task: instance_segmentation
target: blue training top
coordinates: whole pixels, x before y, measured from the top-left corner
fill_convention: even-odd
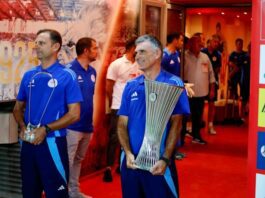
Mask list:
[[[239,71],[232,77],[231,81],[236,82],[234,83],[239,83],[242,77],[242,69],[246,63],[247,65],[248,63],[248,57],[246,52],[245,51],[239,52],[234,51],[230,54],[229,59],[229,61],[233,62],[239,69]]]
[[[214,53],[210,53],[208,49],[209,48],[204,48],[200,51],[208,55],[209,58],[211,62],[215,76],[216,82],[218,82],[218,73],[216,73],[216,69],[221,67],[222,65],[221,53],[219,51],[215,50],[212,52]]]
[[[178,51],[173,52],[175,53],[170,53],[166,47],[163,51],[163,57],[161,63],[162,68],[168,72],[173,74],[179,77],[180,77],[181,64],[180,63],[180,55]]]
[[[128,116],[128,134],[131,148],[134,155],[137,155],[139,151],[142,144],[143,139],[145,130],[146,114],[145,92],[144,81],[145,77],[142,75],[128,82],[123,93],[122,99],[121,106],[118,112],[119,115]],[[190,112],[188,98],[185,89],[184,89],[173,111],[172,115],[179,114],[189,114]],[[157,77],[155,81],[163,82],[174,85],[184,87],[182,80],[178,77],[174,75],[163,70],[162,69],[160,73]],[[160,153],[163,153],[165,148],[165,140],[170,127],[166,127],[166,132],[163,136]]]
[[[75,103],[82,101],[82,97],[80,89],[77,82],[75,73],[71,70],[66,68],[57,61],[52,65],[47,68],[48,69],[43,69],[40,65],[30,70],[25,73],[22,80],[17,98],[18,101],[22,101],[26,102],[26,109],[24,115],[24,119],[26,126],[29,122],[33,125],[37,125],[40,124],[40,126],[53,122],[59,119],[67,113],[68,109],[67,105]],[[66,129],[64,128],[49,133],[46,137],[55,137],[66,136]],[[29,106],[30,108],[30,119],[29,116]],[[41,119],[43,112],[45,112],[42,119]],[[49,73],[53,78],[46,74]],[[47,103],[48,103],[47,109],[45,110]],[[30,88],[31,90],[31,97],[30,94]],[[44,72],[46,73],[39,73]]]
[[[92,120],[93,116],[93,97],[95,88],[96,74],[96,70],[92,67],[90,65],[86,71],[80,64],[76,58],[75,60],[66,66],[70,68],[71,69],[76,73],[79,85],[81,89],[82,95],[84,100],[80,103],[81,111],[80,116],[80,120],[72,125],[68,126],[68,129],[71,129],[75,131],[84,132],[90,133],[93,132],[93,124]]]

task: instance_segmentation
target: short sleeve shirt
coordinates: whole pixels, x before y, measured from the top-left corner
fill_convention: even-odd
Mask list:
[[[197,58],[193,53],[191,53],[188,49],[185,53],[184,75],[184,80],[188,82],[188,83],[192,83],[194,84],[193,89],[195,93],[195,97],[204,97],[208,95],[209,93],[209,87],[210,83],[216,83],[215,79],[213,69],[210,61],[208,57],[205,53],[200,52]]]
[[[55,63],[46,69],[42,69],[41,65],[34,68],[25,73],[21,82],[18,95],[16,100],[26,102],[26,107],[24,117],[26,126],[29,122],[33,125],[37,125],[40,124],[40,126],[53,122],[59,119],[68,112],[67,104],[79,103],[83,100],[79,86],[77,82],[75,73],[71,70],[66,68],[57,61]],[[54,131],[48,134],[48,137],[58,137],[66,135],[66,129],[65,128]]]
[[[216,70],[214,69],[219,68],[222,66],[221,53],[219,51],[215,50],[214,49],[213,53],[210,53],[208,49],[209,48],[205,48],[201,50],[203,51],[202,52],[208,55],[209,58],[211,62],[213,69],[214,73]],[[215,73],[215,76],[217,82],[218,80],[218,73]]]
[[[143,140],[145,128],[146,117],[146,113],[145,92],[144,81],[145,77],[142,75],[128,82],[123,93],[121,106],[118,112],[118,115],[128,116],[128,133],[130,144],[133,154],[137,155],[140,149]],[[173,111],[172,115],[179,114],[190,114],[188,99],[185,89],[184,89]],[[180,78],[176,76],[165,71],[162,70],[156,79],[156,81],[163,82],[171,84],[178,86],[184,87],[184,85]],[[164,140],[161,145],[164,145],[161,149],[165,149],[165,142]],[[165,135],[169,132],[167,127]]]
[[[75,60],[67,65],[70,69],[74,71],[77,77],[77,80],[81,90],[83,98],[83,100],[80,104],[81,111],[80,114],[80,120],[72,125],[68,126],[68,129],[71,129],[75,131],[84,132],[88,133],[93,132],[93,99],[95,87],[96,77],[96,70],[91,66],[90,65],[86,71],[80,64],[76,58]]]
[[[234,51],[234,53],[233,51],[229,57],[229,61],[233,62],[239,69],[239,71],[233,76],[232,81],[237,82],[239,82],[241,79],[241,72],[243,71],[241,71],[245,64],[248,64],[248,57],[246,52],[245,51],[239,52]]]
[[[115,81],[113,89],[112,100],[111,109],[116,109],[116,110],[120,108],[122,94],[124,89],[127,82],[128,81],[138,76],[142,72],[138,69],[138,65],[135,63],[133,63],[127,59],[125,55],[120,58],[117,59],[111,63],[108,69],[107,74],[107,79]]]
[[[166,47],[163,51],[163,57],[161,63],[162,68],[168,72],[173,74],[179,77],[180,77],[180,72],[181,68],[180,61],[180,55],[178,51],[176,51],[172,53],[169,52],[167,48]]]

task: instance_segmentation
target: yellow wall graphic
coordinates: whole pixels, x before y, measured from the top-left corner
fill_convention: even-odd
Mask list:
[[[259,89],[259,102],[258,117],[258,126],[261,127],[265,127],[265,99],[264,101],[265,97],[265,89],[261,89],[263,88]]]

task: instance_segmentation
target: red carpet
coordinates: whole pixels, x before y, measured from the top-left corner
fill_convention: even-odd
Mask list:
[[[185,147],[180,150],[187,154],[186,158],[182,160],[176,161],[179,175],[180,191],[180,198],[246,198],[247,186],[247,127],[245,126],[238,127],[234,126],[217,126],[217,135],[209,135],[203,132],[204,139],[208,141],[207,145],[192,144],[187,137]],[[84,193],[96,198],[121,198],[120,176],[114,173],[114,181],[111,183],[106,183],[102,182],[103,171],[98,173],[97,175],[81,178],[81,188]]]

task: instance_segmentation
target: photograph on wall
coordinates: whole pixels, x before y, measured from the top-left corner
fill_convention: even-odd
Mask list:
[[[259,91],[259,97],[258,112],[258,127],[265,127],[265,99],[264,101],[265,95],[265,90],[264,88],[260,88]]]

